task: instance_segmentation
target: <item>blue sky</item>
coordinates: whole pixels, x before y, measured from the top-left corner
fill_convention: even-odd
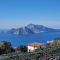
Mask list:
[[[44,25],[49,27],[56,28],[60,28],[60,0],[0,0],[0,29],[9,28],[13,28],[13,27],[17,28],[23,26],[24,26],[31,23],[36,24]]]

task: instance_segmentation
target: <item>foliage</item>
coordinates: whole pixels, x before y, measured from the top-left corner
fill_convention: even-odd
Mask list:
[[[33,52],[27,53],[29,52],[23,52],[19,51],[7,54],[6,56],[5,54],[6,58],[4,59],[9,60],[30,60],[28,59],[33,60],[44,60],[42,59],[44,56],[48,56],[54,54],[56,50],[59,51],[56,49],[60,49],[60,46],[50,46],[52,47],[47,47],[42,49],[38,49]],[[7,56],[8,56],[8,57],[7,58]]]
[[[20,47],[19,45],[16,49],[17,51],[26,52],[27,52],[27,47],[22,45]]]
[[[46,44],[44,48],[36,49],[34,52],[30,52],[29,53],[27,52],[27,47],[26,46],[19,46],[16,48],[17,49],[17,51],[11,53],[9,53],[5,55],[4,56],[2,55],[1,56],[5,57],[4,60],[44,60],[45,59],[45,60],[48,59],[49,56],[49,60],[51,60],[51,57],[50,56],[52,56],[53,57],[54,53],[56,57],[56,54],[59,54],[60,53],[60,45],[59,45],[60,44],[59,41],[56,40],[53,41],[53,43]],[[11,45],[9,44],[9,47],[11,47]],[[5,45],[8,45],[8,44],[5,44]],[[1,45],[0,46],[2,46],[3,44]],[[1,47],[2,49],[4,49]],[[54,58],[53,60],[55,60]],[[58,43],[59,43],[59,44]],[[8,46],[7,46],[8,47]],[[6,48],[6,47],[5,47]],[[59,50],[59,51],[58,50]],[[2,59],[1,59],[2,60]]]
[[[11,52],[15,50],[13,49],[10,42],[2,41],[0,41],[0,56],[2,54],[6,54]]]

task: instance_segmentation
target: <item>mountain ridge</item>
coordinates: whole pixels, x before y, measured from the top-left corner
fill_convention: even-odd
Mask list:
[[[29,25],[15,29],[16,28],[12,28],[12,29],[8,31],[8,33],[13,34],[20,34],[25,35],[32,34],[36,34],[42,32],[49,32],[54,31],[52,32],[56,31],[60,31],[60,29],[55,29],[46,27],[42,25],[29,24]]]

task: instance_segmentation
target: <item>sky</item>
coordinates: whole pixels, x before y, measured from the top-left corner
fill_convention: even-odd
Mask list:
[[[48,27],[60,29],[60,0],[0,0],[0,29],[16,28],[18,28],[22,26],[25,26],[29,24],[36,24],[43,25]]]

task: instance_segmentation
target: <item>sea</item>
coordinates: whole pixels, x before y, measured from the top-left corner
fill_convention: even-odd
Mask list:
[[[47,41],[53,40],[55,38],[60,38],[60,32],[40,32],[42,33],[33,34],[25,35],[21,35],[9,34],[0,34],[0,41],[6,41],[11,43],[12,47],[14,47],[22,45],[28,45],[30,43],[34,42],[47,43]]]

